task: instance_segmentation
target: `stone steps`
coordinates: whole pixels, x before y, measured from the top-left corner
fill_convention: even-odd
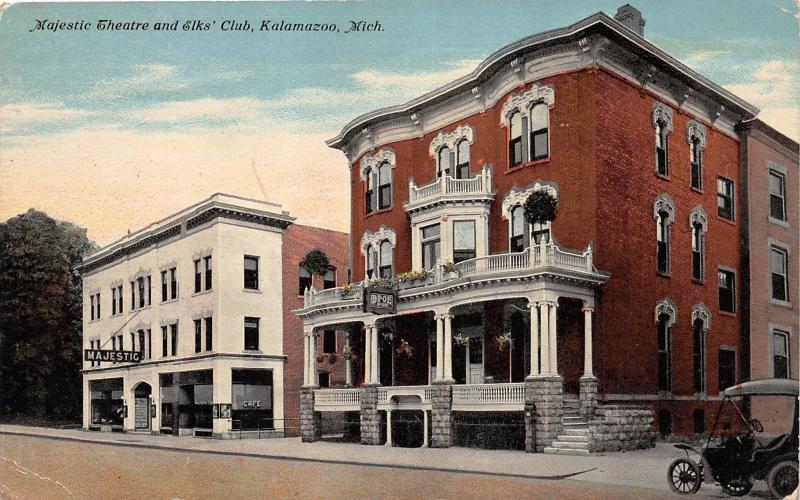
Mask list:
[[[562,431],[552,443],[549,447],[544,447],[544,453],[549,454],[576,455],[589,455],[589,432],[588,423],[580,414],[580,401],[576,399],[564,399],[562,406]]]
[[[588,433],[583,435],[571,434],[563,434],[558,436],[557,442],[574,443],[589,443],[589,438]]]
[[[566,436],[589,436],[588,423],[585,428],[572,426],[563,428],[562,433],[559,437]]]
[[[571,455],[580,456],[586,456],[591,453],[586,449],[570,449],[564,448],[544,447],[544,453],[547,454]]]

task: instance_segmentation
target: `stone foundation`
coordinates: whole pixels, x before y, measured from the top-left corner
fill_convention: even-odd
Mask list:
[[[364,387],[361,393],[360,430],[361,445],[381,445],[381,420],[379,411],[377,410],[378,394],[377,386],[373,385]]]
[[[433,387],[431,421],[431,441],[430,446],[433,448],[447,448],[452,447],[453,443],[452,426],[452,392],[450,383],[434,383]]]
[[[300,400],[300,430],[302,442],[314,442],[319,440],[321,436],[321,419],[320,414],[314,411],[314,388],[309,388],[305,387],[301,389]]]
[[[559,376],[540,376],[526,379],[525,384],[526,452],[542,452],[555,441],[562,428],[563,402],[563,379]]]
[[[651,408],[644,406],[608,405],[598,407],[595,411],[595,419],[589,421],[590,440],[589,447],[590,452],[617,451],[625,451],[650,448],[654,446],[656,434],[653,429],[653,412]]]
[[[598,379],[592,376],[590,377],[580,377],[580,384],[579,394],[580,406],[580,415],[587,420],[590,420],[594,418],[594,414],[597,407],[598,383]]]

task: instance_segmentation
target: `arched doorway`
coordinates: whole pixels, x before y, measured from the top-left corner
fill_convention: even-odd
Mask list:
[[[141,382],[134,387],[134,426],[136,431],[151,431],[151,398],[152,388],[147,382]]]

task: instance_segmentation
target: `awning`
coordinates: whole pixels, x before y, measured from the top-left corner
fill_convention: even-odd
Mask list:
[[[800,390],[800,384],[797,380],[783,379],[763,379],[743,383],[730,387],[724,390],[723,394],[729,397],[742,396],[761,395],[768,396],[772,395],[797,397]]]

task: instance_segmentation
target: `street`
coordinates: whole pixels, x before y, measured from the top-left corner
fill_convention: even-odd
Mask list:
[[[569,480],[538,480],[483,474],[423,471],[371,466],[334,464],[297,460],[265,459],[194,452],[183,452],[92,443],[85,443],[26,436],[2,435],[0,439],[0,497],[16,499],[71,498],[335,498],[527,498],[675,498],[669,492],[633,487],[624,487]]]

